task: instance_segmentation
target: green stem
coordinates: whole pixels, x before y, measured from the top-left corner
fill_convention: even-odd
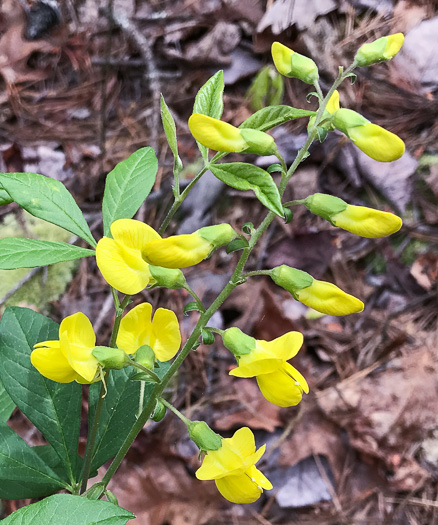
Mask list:
[[[265,275],[269,275],[271,274],[271,270],[255,270],[257,271],[253,271],[242,274],[242,278],[246,279],[246,278],[254,276]]]
[[[103,381],[102,381],[99,393],[99,395],[91,429],[90,433],[88,437],[86,447],[84,459],[83,469],[82,471],[80,493],[81,494],[86,490],[89,477],[90,473],[92,458],[93,458],[95,442],[100,418],[102,410],[105,393],[105,386]]]
[[[194,298],[196,303],[198,307],[201,312],[205,312],[205,307],[199,297],[190,286],[186,283],[186,284],[183,288]]]
[[[105,382],[102,380],[101,386],[95,412],[90,432],[87,441],[81,477],[81,484],[80,493],[82,494],[86,490],[89,477],[94,450],[100,418],[102,411],[105,395]],[[111,287],[116,310],[116,316],[111,336],[110,347],[115,348],[116,346],[116,341],[123,312],[130,300],[130,296],[126,295],[121,304],[119,301],[115,289]]]
[[[212,164],[214,164],[223,157],[227,155],[227,153],[219,152],[212,159],[212,160],[199,171],[179,196],[175,198],[174,202],[171,207],[166,216],[158,231],[161,236],[167,228],[170,222],[177,211],[193,187]]]
[[[283,207],[290,207],[296,205],[300,205],[305,203],[305,199],[299,199],[297,200],[289,201],[283,204]]]
[[[149,375],[156,383],[160,382],[160,379],[157,374],[156,374],[151,370],[136,362],[128,357],[128,361],[130,365],[136,368]]]
[[[167,407],[170,410],[188,426],[192,423],[188,418],[187,418],[178,410],[170,403],[165,400],[165,399],[161,397],[160,399],[161,403]]]

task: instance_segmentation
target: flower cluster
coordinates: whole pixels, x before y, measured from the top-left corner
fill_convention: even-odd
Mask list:
[[[145,374],[163,390],[166,384],[153,371],[157,363],[172,360],[182,344],[178,320],[174,311],[159,307],[154,314],[151,303],[137,304],[122,318],[122,308],[118,309],[111,347],[96,346],[96,336],[90,321],[83,313],[76,313],[64,319],[59,328],[59,340],[38,342],[30,356],[32,364],[45,378],[62,383],[76,382],[86,384],[104,379],[107,368],[118,370],[130,366],[138,367],[142,372],[129,378],[143,380]],[[233,241],[238,235],[228,223],[201,228],[190,234],[162,238],[152,227],[134,219],[118,219],[111,224],[110,234],[99,240],[96,247],[96,260],[103,277],[114,289],[128,295],[121,304],[129,304],[129,296],[140,292],[149,286],[162,286],[173,289],[184,288],[192,294],[202,314],[198,329],[207,332],[212,308],[206,310],[186,282],[181,269],[200,263],[216,249]],[[186,423],[190,438],[196,443],[204,457],[195,477],[201,480],[214,480],[221,495],[233,503],[250,503],[256,501],[264,491],[272,488],[272,483],[255,467],[265,451],[265,444],[257,450],[253,433],[246,427],[237,430],[231,438],[222,438],[201,421],[190,421],[157,393],[153,400],[158,408],[152,417],[159,421],[168,407]],[[281,407],[295,407],[310,390],[306,379],[289,361],[295,357],[303,345],[303,334],[294,330],[270,341],[258,340],[233,327],[221,331],[211,327],[211,331],[219,333],[225,346],[235,357],[237,365],[228,373],[235,378],[255,378],[262,394],[270,402]],[[335,90],[329,99],[322,100],[318,69],[313,60],[295,52],[279,42],[272,44],[272,55],[277,70],[286,77],[299,79],[315,86],[325,109],[311,115],[308,127],[311,139],[317,130],[321,140],[331,130],[340,130],[360,149],[372,158],[384,162],[395,160],[404,154],[404,144],[398,136],[372,123],[355,111],[339,107],[339,93]],[[242,271],[254,239],[240,236],[231,249],[248,249],[227,287],[234,288],[249,276],[256,274],[269,275],[272,280],[303,304],[323,314],[339,316],[362,312],[364,305],[361,300],[343,291],[332,283],[318,280],[301,270],[284,265],[244,275]],[[290,175],[271,135],[261,130],[234,126],[208,115],[194,113],[189,120],[189,127],[195,139],[205,147],[216,151],[278,156],[280,163],[277,167],[282,170],[282,185]],[[317,193],[285,205],[302,204],[311,212],[330,222],[334,226],[364,237],[375,238],[391,235],[401,228],[402,220],[391,213],[349,204],[338,197]],[[353,67],[390,60],[401,48],[404,35],[396,34],[362,45],[355,57]],[[251,184],[267,194],[266,201],[278,199],[277,207],[282,211],[281,194],[268,172],[258,173],[251,178]],[[174,364],[175,368],[195,344],[187,344]]]

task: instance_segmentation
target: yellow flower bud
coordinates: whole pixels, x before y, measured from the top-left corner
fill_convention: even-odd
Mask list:
[[[306,198],[304,204],[311,212],[320,216],[327,220],[332,224],[343,229],[360,236],[370,238],[378,238],[390,235],[398,231],[402,225],[402,220],[397,216],[391,213],[381,211],[366,207],[360,206],[350,205],[338,197],[317,193]]]
[[[300,54],[295,52],[286,46],[278,42],[274,42],[271,49],[273,60],[278,71],[283,75],[290,78],[297,78],[308,84],[314,84],[319,79],[318,68],[313,60]]]
[[[213,250],[228,243],[236,237],[236,233],[230,225],[226,224],[222,224],[202,228],[191,234],[187,234],[172,236],[165,239],[154,240],[146,244],[142,251],[143,259],[149,264],[166,268],[183,268],[197,264],[209,256]]]
[[[342,108],[334,113],[333,123],[336,128],[346,134],[349,139],[352,140],[359,149],[372,158],[381,162],[390,162],[399,159],[403,154],[405,150],[404,142],[396,135],[377,125],[373,124],[358,113],[352,110]]]
[[[74,381],[84,384],[91,383],[96,380],[99,364],[98,360],[92,355],[96,338],[90,321],[84,314],[80,312],[67,317],[61,322],[59,330],[59,341],[44,341],[36,344],[31,355],[31,361],[33,365],[43,376],[60,383],[68,383]]]
[[[197,478],[201,480],[214,480],[217,487],[222,496],[233,503],[251,503],[257,500],[263,491],[272,489],[272,485],[266,477],[255,466],[265,452],[266,444],[256,451],[254,435],[248,427],[243,427],[235,432],[231,438],[222,438],[220,448],[208,451],[200,468],[195,473]]]
[[[363,311],[364,306],[362,301],[351,295],[346,293],[332,283],[316,280],[306,272],[284,265],[282,265],[270,271],[270,275],[275,283],[288,291],[299,301],[311,308],[325,314],[337,316],[346,315]]]
[[[399,52],[404,42],[404,35],[400,32],[395,34],[380,38],[370,43],[367,43],[361,46],[357,52],[354,59],[355,64],[360,67],[371,65],[371,64],[390,60]]]
[[[277,151],[273,137],[262,131],[252,129],[238,128],[220,120],[201,114],[193,114],[189,119],[188,123],[190,131],[196,140],[207,148],[217,151],[232,152],[252,153],[260,155],[269,155],[273,154]]]

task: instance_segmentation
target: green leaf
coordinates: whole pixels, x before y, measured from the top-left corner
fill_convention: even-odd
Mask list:
[[[176,126],[173,118],[170,112],[162,94],[161,95],[160,99],[161,113],[161,117],[167,141],[175,159],[177,159],[178,155],[178,149],[176,131]]]
[[[14,201],[31,214],[56,225],[78,236],[95,247],[96,243],[82,214],[72,195],[60,181],[34,173],[0,173],[0,183]]]
[[[9,237],[0,240],[0,251],[1,255],[0,262],[0,270],[7,270],[21,268],[31,268],[48,265],[64,261],[69,261],[81,258],[95,255],[95,251],[88,249],[78,247],[64,242],[39,240],[16,237]]]
[[[194,311],[201,311],[198,305],[195,301],[187,303],[184,307],[183,312],[184,315],[188,315],[189,312]]]
[[[116,165],[114,169],[107,175],[102,206],[102,211],[104,230],[104,235],[109,236],[111,223],[119,219],[127,218],[129,219],[133,217],[148,196],[154,184],[158,167],[158,163],[153,149],[149,147],[145,147],[138,150],[129,156],[128,158]]]
[[[232,241],[228,244],[226,249],[226,253],[229,254],[235,251],[241,250],[248,247],[249,246],[248,241],[241,238],[239,238]]]
[[[109,459],[115,456],[135,422],[139,404],[140,390],[140,384],[136,381],[131,381],[130,377],[133,372],[129,367],[121,370],[112,370],[107,381],[107,394],[105,398],[96,439],[96,445],[92,462],[92,469],[97,469]],[[89,425],[91,426],[100,389],[100,385],[96,383],[90,386],[89,401]],[[161,379],[170,366],[169,363],[159,363],[158,367],[153,370]],[[145,402],[148,400],[154,385],[150,384],[145,387]]]
[[[202,339],[202,343],[205,345],[210,345],[214,344],[215,339],[214,335],[210,330],[206,329],[202,329],[201,335]]]
[[[6,391],[1,381],[0,382],[0,423],[8,421],[8,420],[16,406]]]
[[[299,109],[284,105],[279,105],[277,106],[270,106],[262,109],[253,114],[240,125],[239,128],[246,128],[255,129],[263,131],[267,131],[275,127],[297,118],[312,116],[317,112]]]
[[[193,113],[197,113],[209,116],[213,118],[220,119],[223,111],[223,96],[224,86],[223,71],[221,69],[214,75],[201,87],[196,96],[193,109]],[[208,160],[208,148],[197,142],[200,151],[206,163]]]
[[[211,165],[210,170],[215,176],[226,184],[236,189],[244,191],[248,190],[252,190],[263,205],[281,217],[283,217],[283,210],[280,195],[277,187],[270,174],[261,168],[250,164],[235,162],[235,163]]]
[[[5,423],[0,423],[0,498],[9,499],[18,499],[38,497],[47,495],[66,487],[66,485],[51,469],[29,445]]]
[[[81,386],[75,382],[64,384],[54,382],[41,375],[30,363],[30,353],[37,342],[58,339],[59,326],[51,320],[29,309],[16,307],[6,308],[0,322],[0,378],[8,394],[18,407],[41,432],[54,449],[67,469],[68,479],[73,482],[79,469],[78,444],[81,407]]]
[[[3,205],[9,204],[14,201],[13,200],[7,192],[0,186],[0,206]]]
[[[46,525],[52,524],[61,525],[125,525],[130,520],[135,518],[135,515],[128,511],[109,502],[105,501],[90,500],[84,497],[64,494],[57,494],[36,503],[21,508],[2,521],[2,525],[33,525],[37,524]]]

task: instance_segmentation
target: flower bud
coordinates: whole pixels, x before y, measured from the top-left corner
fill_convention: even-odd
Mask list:
[[[196,444],[201,451],[218,450],[222,445],[222,437],[218,434],[211,430],[211,428],[203,421],[192,421],[187,424],[189,436],[192,441]]]
[[[373,124],[357,112],[345,108],[341,108],[334,113],[333,123],[335,128],[345,133],[350,140],[362,151],[370,157],[381,162],[390,162],[399,159],[403,154],[405,150],[404,142],[396,135],[377,125]]]
[[[392,59],[400,50],[404,42],[404,35],[401,33],[397,33],[389,36],[379,38],[373,42],[362,45],[357,52],[354,59],[355,64],[360,67],[368,66],[372,64]]]
[[[102,346],[96,346],[92,351],[92,355],[98,360],[100,364],[106,368],[119,370],[128,366],[129,366],[127,355],[122,349],[117,348],[113,348]]]
[[[142,345],[135,353],[135,361],[143,366],[148,369],[153,370],[155,362],[155,354],[153,350],[150,346],[146,345]]]
[[[277,150],[273,137],[263,131],[252,129],[241,129],[215,118],[200,114],[193,114],[189,119],[189,128],[192,134],[197,141],[206,147],[216,151],[233,152],[252,153],[260,155],[268,155],[275,154]]]
[[[236,356],[246,355],[256,348],[256,340],[253,338],[245,334],[239,329],[235,326],[224,331],[222,335],[223,342],[225,347],[229,350]]]
[[[180,269],[173,269],[165,268],[157,266],[149,265],[149,270],[151,275],[156,282],[155,284],[159,286],[165,287],[169,289],[176,289],[183,288],[186,284],[186,280],[183,273]]]
[[[300,54],[295,52],[289,48],[278,42],[273,42],[271,50],[274,63],[278,71],[283,75],[290,78],[297,78],[308,84],[314,84],[319,79],[318,68],[313,60]]]
[[[283,265],[273,269],[269,274],[275,283],[290,292],[294,298],[311,308],[325,314],[337,316],[360,312],[363,310],[364,306],[360,300],[353,296],[344,292],[334,284],[328,282],[316,280],[306,272]]]
[[[390,235],[398,231],[402,225],[402,220],[397,216],[391,213],[385,212],[362,206],[349,205],[343,200],[333,196],[318,193],[305,198],[305,206],[312,212],[322,217],[335,226],[360,236],[370,238],[378,238]]]

